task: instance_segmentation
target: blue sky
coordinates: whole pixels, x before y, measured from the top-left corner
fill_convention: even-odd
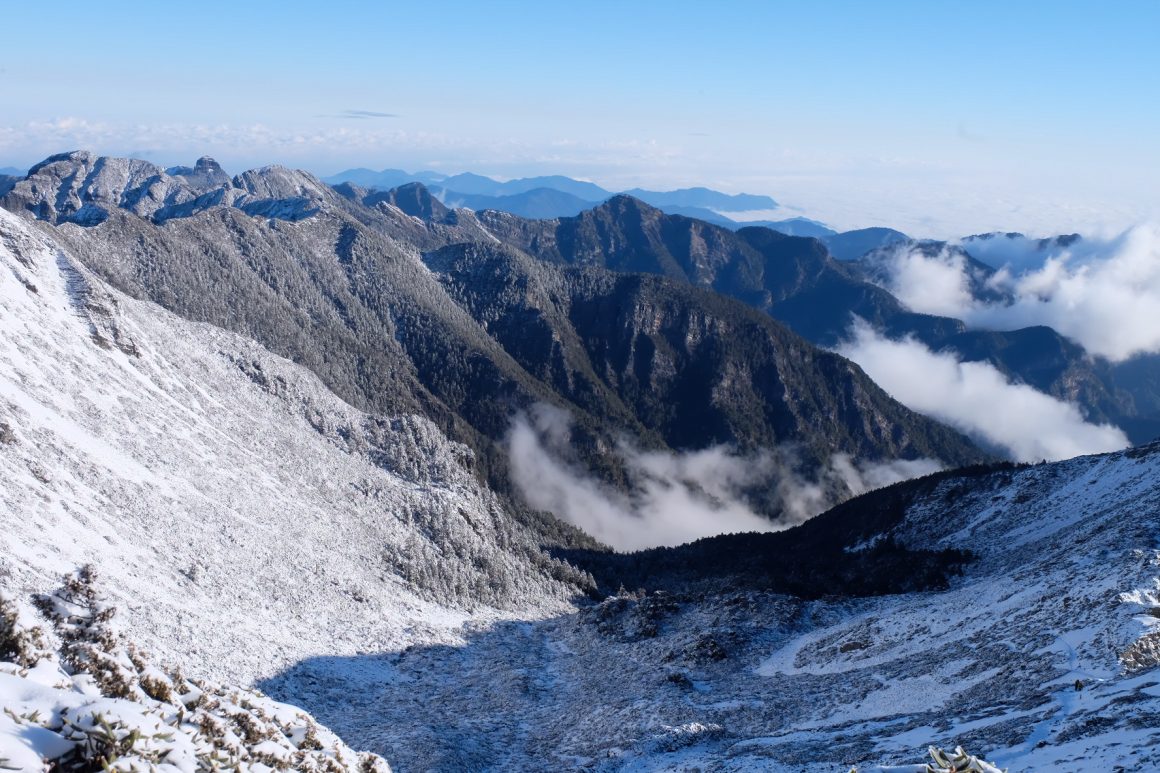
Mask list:
[[[1160,23],[1158,2],[810,2],[379,3],[333,0],[324,3],[208,2],[193,4],[99,3],[5,4],[5,41],[0,47],[0,165],[26,165],[50,153],[78,147],[175,163],[211,154],[233,169],[278,162],[326,174],[351,166],[468,170],[504,177],[558,172],[594,180],[609,187],[707,185],[727,190],[770,193],[790,209],[845,225],[894,224],[937,235],[944,231],[1114,226],[1158,215],[1160,48],[1152,42]]]

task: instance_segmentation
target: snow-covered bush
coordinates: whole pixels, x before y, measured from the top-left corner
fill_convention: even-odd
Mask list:
[[[928,751],[932,759],[932,763],[921,763],[913,765],[889,766],[876,767],[871,769],[880,773],[1006,773],[995,766],[974,756],[967,754],[962,747],[956,747],[953,753],[948,753],[937,747],[931,746]],[[850,773],[858,773],[858,768],[852,768]]]
[[[230,687],[184,677],[178,670],[156,667],[113,627],[114,609],[100,597],[91,566],[71,574],[56,593],[36,597],[35,604],[52,628],[51,633],[38,623],[31,609],[0,593],[0,768],[35,771],[128,770],[189,771],[212,769],[390,773],[386,762],[375,755],[355,752],[300,709],[271,700],[257,691]]]

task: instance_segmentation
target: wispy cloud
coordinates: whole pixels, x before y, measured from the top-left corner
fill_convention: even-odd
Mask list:
[[[623,441],[615,450],[630,478],[631,495],[607,485],[568,461],[571,416],[561,409],[542,404],[515,418],[508,439],[513,480],[531,507],[551,512],[618,550],[635,550],[664,545],[675,545],[718,534],[748,531],[770,531],[787,528],[826,510],[845,497],[942,468],[937,461],[922,459],[869,464],[856,462],[846,454],[835,454],[821,470],[805,472],[794,447],[785,445],[745,455],[723,445],[685,453],[642,451]],[[776,521],[756,512],[749,499],[759,495],[775,511]]]
[[[1118,450],[1128,446],[1128,440],[1122,431],[1111,425],[1097,425],[1086,422],[1077,407],[1022,384],[1014,384],[987,362],[960,362],[953,353],[936,353],[914,339],[891,340],[872,329],[865,321],[857,320],[846,343],[838,351],[857,364],[893,397],[911,409],[932,416],[1021,461],[1058,460],[1080,455]]]
[[[648,139],[537,142],[516,138],[405,129],[376,111],[347,111],[333,116],[352,120],[315,122],[289,127],[258,123],[137,123],[90,120],[75,116],[0,125],[0,159],[32,163],[59,152],[81,148],[118,157],[146,147],[156,158],[175,163],[207,154],[238,168],[274,162],[313,168],[374,163],[383,158],[396,165],[459,171],[472,170],[503,178],[540,173],[568,174],[578,178],[597,178],[610,185],[627,170],[662,169],[679,157],[679,150]],[[636,173],[623,177],[627,188],[643,181]],[[373,113],[383,118],[354,116]]]
[[[334,117],[348,119],[356,119],[360,120],[371,119],[396,118],[401,117],[399,114],[375,111],[347,109],[337,114],[329,117]]]
[[[902,245],[886,258],[886,287],[915,311],[957,317],[975,328],[1009,330],[1038,325],[1048,325],[1083,346],[1089,353],[1117,362],[1142,353],[1160,353],[1160,243],[1160,227],[1140,225],[1110,239],[1091,238],[1072,243],[1041,245],[1038,240],[1000,236],[967,242],[962,245],[974,255],[1000,269],[990,280],[991,288],[1001,291],[1010,300],[985,302],[974,297],[969,288],[968,267],[961,253],[947,249],[931,255]]]

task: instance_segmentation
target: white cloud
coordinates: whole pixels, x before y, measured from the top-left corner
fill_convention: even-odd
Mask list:
[[[983,362],[961,362],[951,353],[935,353],[916,340],[888,340],[862,321],[857,319],[849,339],[838,351],[861,366],[882,388],[911,409],[932,416],[988,444],[1000,448],[1019,461],[1057,460],[1084,454],[1119,450],[1129,444],[1122,430],[1110,425],[1094,425],[1085,421],[1077,408],[1024,384],[1014,384],[990,364]]]
[[[929,256],[916,249],[907,246],[890,252],[887,262],[890,279],[888,289],[909,308],[917,312],[957,317],[961,317],[971,309],[973,302],[964,256],[960,253],[944,249],[938,255]]]
[[[513,481],[531,506],[551,512],[618,550],[635,550],[665,545],[675,545],[718,534],[749,531],[772,531],[792,526],[830,508],[844,497],[942,468],[933,460],[891,461],[880,464],[857,464],[847,455],[835,454],[827,468],[812,476],[804,474],[793,447],[785,446],[744,456],[723,445],[688,453],[642,452],[623,442],[617,449],[636,490],[631,496],[598,480],[568,462],[571,417],[565,411],[542,404],[515,419],[508,439]],[[755,512],[744,494],[761,489],[774,491],[782,516],[775,522]]]
[[[884,284],[913,310],[956,317],[979,329],[1010,330],[1036,325],[1047,325],[1083,346],[1089,353],[1119,362],[1141,353],[1160,353],[1160,229],[1154,226],[1138,226],[1110,239],[1084,239],[1067,246],[1052,245],[1040,250],[1037,240],[998,238],[965,243],[966,250],[1000,269],[991,280],[991,287],[1008,295],[1010,302],[984,302],[971,297],[967,286],[967,269],[961,256],[948,250],[930,257],[910,248],[900,248],[888,259],[889,278]]]

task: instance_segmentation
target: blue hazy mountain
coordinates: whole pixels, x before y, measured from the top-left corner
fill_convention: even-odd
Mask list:
[[[753,226],[766,227],[789,236],[810,237],[824,240],[836,234],[837,232],[818,221],[802,217],[797,217],[774,221],[755,221],[743,223],[747,226]]]
[[[839,260],[852,261],[861,257],[870,251],[897,243],[909,241],[909,237],[905,233],[889,228],[873,227],[854,230],[836,234],[823,238],[832,255]]]
[[[557,175],[518,179],[496,184],[495,192],[490,195],[503,196],[517,195],[539,189],[549,189],[568,194],[582,200],[597,203],[610,197],[613,193],[593,183]],[[468,192],[457,186],[457,178],[450,178],[442,183],[447,189]]]
[[[657,208],[670,215],[677,215],[696,219],[731,229],[736,229],[748,224],[735,221],[722,214],[708,208],[687,206],[665,205]]]
[[[420,182],[429,187],[442,189],[447,200],[467,196],[482,196],[496,198],[516,196],[540,189],[548,189],[564,193],[593,206],[610,198],[614,193],[596,184],[559,175],[531,177],[501,182],[485,176],[472,173],[464,173],[448,176],[432,172],[409,173],[396,169],[386,169],[379,172],[363,168],[345,170],[323,180],[332,185],[348,182],[369,189],[387,190],[412,182]],[[747,194],[728,194],[702,187],[696,187],[665,192],[634,189],[625,193],[663,210],[676,214],[685,214],[688,207],[702,210],[695,214],[690,212],[686,215],[706,219],[712,211],[732,212],[775,209],[779,204],[770,196]],[[485,207],[522,214],[504,207],[524,207],[524,201],[491,202]],[[726,225],[719,217],[711,221]]]
[[[720,211],[733,212],[776,209],[778,205],[770,196],[746,194],[727,194],[702,187],[695,187],[665,192],[651,191],[637,188],[622,192],[662,210],[665,206],[686,207],[698,207]]]
[[[332,185],[344,182],[348,182],[363,188],[369,189],[388,190],[413,182],[419,182],[429,186],[440,185],[447,176],[436,172],[426,171],[411,173],[398,169],[386,169],[379,171],[363,168],[355,168],[346,170],[324,180]]]
[[[475,194],[467,194],[457,191],[438,188],[434,189],[446,206],[456,208],[463,207],[478,211],[487,210],[496,210],[531,219],[548,219],[574,216],[585,210],[590,209],[600,203],[583,199],[569,193],[551,188],[541,187],[517,194],[498,196]]]
[[[4,195],[14,187],[16,183],[23,179],[26,175],[27,171],[12,167],[0,167],[0,196]]]

